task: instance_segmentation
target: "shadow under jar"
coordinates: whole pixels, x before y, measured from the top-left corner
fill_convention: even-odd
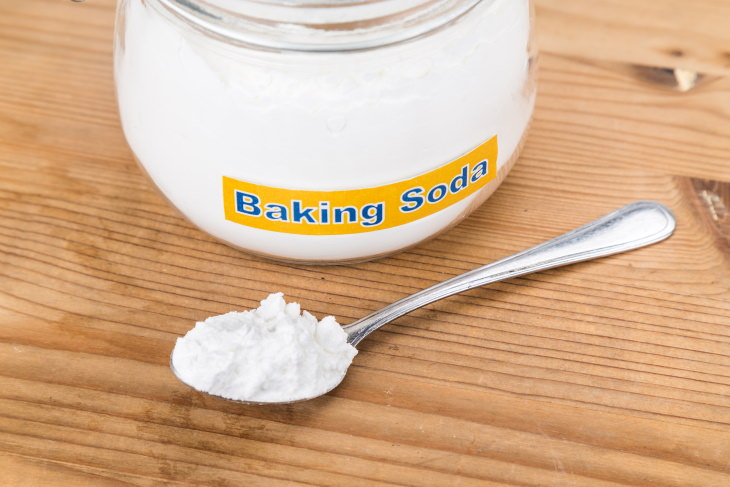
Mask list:
[[[365,260],[397,252],[431,237],[460,221],[495,191],[517,158],[532,115],[535,96],[533,52],[531,45],[531,4],[530,0],[123,0],[118,3],[115,51],[115,79],[123,129],[135,157],[167,199],[195,225],[224,242],[250,252],[285,261],[325,263]]]

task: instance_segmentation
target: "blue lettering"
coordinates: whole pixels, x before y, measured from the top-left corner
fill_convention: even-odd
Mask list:
[[[268,219],[273,221],[277,221],[288,222],[288,209],[286,206],[278,204],[271,203],[265,205],[265,209],[267,210],[264,215]]]
[[[305,219],[307,223],[314,224],[318,223],[312,215],[312,213],[318,208],[314,207],[310,207],[302,208],[302,202],[298,200],[292,200],[292,222],[297,223],[302,223]]]
[[[470,182],[475,183],[490,171],[488,171],[487,161],[482,161],[472,168]]]
[[[327,201],[322,201],[318,204],[320,205],[320,222],[323,224],[328,224],[329,222],[329,202]]]
[[[357,208],[350,206],[346,207],[338,207],[334,208],[333,215],[333,219],[335,224],[349,223],[353,223],[357,222],[358,217]],[[348,220],[345,222],[344,220]]]
[[[435,186],[429,191],[427,195],[427,199],[429,203],[436,203],[440,201],[445,197],[448,192],[447,185],[442,183]]]
[[[451,193],[455,194],[464,189],[468,186],[468,165],[464,165],[461,170],[461,173],[452,179],[449,188]]]
[[[410,212],[418,210],[424,203],[424,198],[420,195],[425,190],[421,187],[417,187],[408,190],[403,193],[401,197],[401,202],[406,204],[398,208],[403,212]]]
[[[242,214],[256,217],[261,215],[262,211],[260,204],[260,198],[256,195],[249,193],[243,192],[239,190],[235,190],[236,211]]]
[[[361,225],[369,227],[373,226],[377,226],[383,223],[384,217],[384,201],[376,204],[369,204],[362,207],[361,212],[362,220]]]

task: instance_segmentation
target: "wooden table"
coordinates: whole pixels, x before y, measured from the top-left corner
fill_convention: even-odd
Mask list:
[[[439,238],[400,255],[369,263],[331,267],[284,265],[244,254],[216,242],[184,221],[159,196],[135,164],[119,127],[112,76],[113,0],[0,0],[0,469],[1,486],[276,486],[280,485],[537,486],[730,486],[730,21],[729,0],[538,0],[537,7],[542,80],[534,127],[522,159],[497,194],[464,223]],[[332,313],[345,323],[428,285],[543,241],[639,198],[667,203],[679,220],[671,240],[635,252],[513,280],[457,296],[403,318],[366,340],[345,382],[328,397],[283,407],[248,407],[201,395],[178,383],[167,366],[175,338],[205,316],[253,307],[268,293],[279,289],[319,316]]]

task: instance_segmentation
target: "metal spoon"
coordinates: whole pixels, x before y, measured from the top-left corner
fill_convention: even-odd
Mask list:
[[[371,333],[400,316],[443,298],[491,283],[539,271],[619,253],[649,245],[664,240],[673,233],[676,223],[672,213],[662,204],[649,201],[639,201],[624,207],[575,230],[524,251],[459,275],[402,299],[375,312],[343,328],[351,345],[356,346]],[[278,404],[273,402],[268,403],[236,401],[251,404]],[[184,382],[174,368],[171,361],[172,370],[179,379]],[[340,382],[321,394],[326,394],[337,386]],[[288,402],[308,400],[317,396]]]

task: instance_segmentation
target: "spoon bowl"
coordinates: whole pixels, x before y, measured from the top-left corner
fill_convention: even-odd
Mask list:
[[[646,246],[666,239],[673,233],[676,223],[672,213],[662,204],[649,201],[639,201],[626,206],[579,228],[529,249],[462,274],[415,293],[383,308],[342,328],[347,334],[347,342],[355,347],[367,336],[384,325],[405,314],[446,297],[488,284],[548,269],[611,255]],[[314,396],[279,402],[260,402],[229,399],[236,402],[248,404],[285,404],[310,400],[330,392],[345,378],[345,373],[342,378],[328,390]],[[179,380],[188,385],[175,369],[171,358],[170,367]]]

